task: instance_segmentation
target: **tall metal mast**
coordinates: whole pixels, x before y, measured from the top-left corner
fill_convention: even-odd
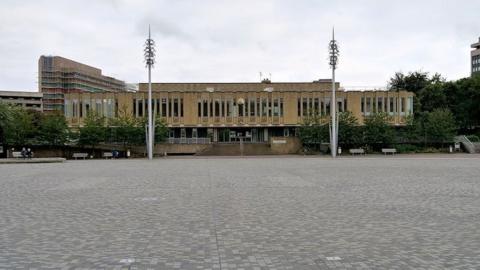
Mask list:
[[[150,24],[149,29],[148,38],[145,43],[144,53],[146,65],[148,69],[148,140],[147,145],[148,159],[151,160],[153,159],[153,132],[154,127],[153,123],[152,106],[152,99],[151,76],[151,70],[154,65],[155,59],[155,42],[151,37]]]
[[[338,132],[337,123],[338,125],[337,119],[336,108],[337,100],[336,102],[335,72],[337,65],[339,51],[337,43],[335,39],[335,33],[333,28],[332,35],[332,39],[329,44],[329,51],[330,65],[332,69],[332,88],[331,111],[331,153],[333,158],[335,158],[337,153],[337,145],[338,137],[337,130]]]

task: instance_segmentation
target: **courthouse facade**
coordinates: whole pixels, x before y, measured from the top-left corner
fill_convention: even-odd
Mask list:
[[[268,82],[254,83],[152,83],[153,101],[153,110],[156,118],[161,118],[166,122],[170,130],[170,142],[197,142],[199,138],[208,138],[214,142],[229,142],[241,140],[255,142],[267,142],[271,136],[295,136],[297,128],[301,125],[305,117],[315,111],[327,119],[330,113],[331,95],[331,80],[320,80],[313,82],[289,83],[272,83]],[[93,110],[108,118],[116,117],[120,113],[126,113],[136,117],[147,117],[148,84],[140,83],[138,93],[71,93],[65,95],[65,115],[71,126],[81,126],[88,110]],[[405,91],[344,91],[337,82],[337,111],[351,111],[362,124],[365,117],[376,112],[385,112],[391,115],[391,125],[403,125],[407,116],[413,113],[413,94]]]

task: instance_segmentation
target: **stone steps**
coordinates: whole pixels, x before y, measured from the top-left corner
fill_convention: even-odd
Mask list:
[[[212,144],[212,146],[204,151],[196,154],[202,156],[239,156],[243,155],[247,156],[254,155],[270,155],[274,154],[271,149],[269,144],[257,143],[247,143],[243,144],[243,148],[242,150],[239,143],[237,144]]]

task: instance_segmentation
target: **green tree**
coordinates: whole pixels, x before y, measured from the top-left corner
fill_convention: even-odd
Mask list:
[[[11,110],[11,106],[8,105],[0,102],[0,143],[5,144],[6,144],[5,133],[7,133],[8,127],[11,123],[13,118]]]
[[[323,118],[320,114],[316,113],[311,113],[303,119],[303,123],[299,128],[299,137],[303,145],[308,146],[319,146],[323,142],[329,140],[329,126],[325,122]]]
[[[357,144],[361,143],[361,134],[360,129],[357,118],[349,111],[345,112],[342,112],[338,114],[339,119],[338,134],[339,145],[343,145],[344,147],[357,145]]]
[[[422,122],[423,124],[423,116],[422,118],[420,113],[417,118],[412,115],[410,115],[406,116],[405,122],[405,126],[400,130],[400,139],[404,142],[412,143],[416,143],[420,141],[420,140],[423,136],[423,127]]]
[[[129,145],[136,145],[140,144],[145,143],[145,132],[144,127],[140,121],[126,112],[125,110],[119,111],[118,117],[110,120],[109,127],[114,138],[112,140],[123,145],[124,150],[126,151]]]
[[[399,92],[400,90],[404,90],[412,92],[415,94],[414,99],[414,111],[422,111],[422,102],[421,98],[419,94],[423,89],[432,84],[443,84],[446,80],[440,74],[436,73],[431,77],[428,72],[418,71],[414,71],[407,74],[400,72],[396,72],[390,79],[388,83],[390,92],[391,91]]]
[[[409,72],[406,76],[403,72],[396,72],[390,79],[388,83],[389,85],[389,89],[394,91],[403,90],[409,91],[417,94],[423,89],[429,85],[432,84],[445,82],[445,78],[443,78],[440,74],[436,73],[430,77],[428,72],[418,71],[413,72]]]
[[[43,115],[40,121],[40,126],[38,138],[44,144],[57,146],[64,145],[68,138],[69,130],[66,120],[63,114],[57,113],[50,114]]]
[[[454,137],[456,133],[456,127],[454,117],[450,110],[446,109],[436,109],[426,115],[425,127],[425,132],[427,141],[437,143],[443,143],[441,144],[452,142]]]
[[[79,137],[79,144],[83,146],[90,146],[93,151],[94,147],[105,140],[105,134],[106,130],[105,125],[105,117],[99,115],[98,113],[90,111],[87,116],[84,122],[84,126],[80,128]]]
[[[5,128],[12,120],[13,119],[12,114],[12,109],[10,105],[0,102],[0,126],[1,128]]]
[[[21,107],[2,103],[0,106],[0,128],[2,131],[2,138],[6,144],[17,146],[23,146],[32,143],[33,138],[35,134],[35,129],[33,123],[33,116],[31,112],[32,111],[28,111]]]
[[[34,133],[34,129],[32,119],[32,115],[27,111],[22,108],[18,107],[12,107],[11,109],[12,121],[8,124],[8,128],[5,133],[5,136],[7,144],[12,145],[21,146],[30,143]]]
[[[448,99],[445,93],[444,87],[444,83],[433,83],[435,84],[430,84],[420,90],[417,96],[421,104],[420,111],[425,112],[430,112],[438,108],[448,108]]]
[[[394,128],[389,124],[390,118],[388,114],[384,113],[377,113],[369,116],[365,118],[364,128],[364,142],[373,148],[377,150],[384,146],[387,146],[393,143],[395,138]]]
[[[165,121],[164,120],[160,118],[156,118],[155,121],[155,142],[165,142],[169,134],[169,130]]]
[[[452,112],[459,127],[464,130],[469,130],[480,125],[480,76],[472,76],[474,77],[461,79],[454,82],[449,82],[444,85],[444,90],[447,97],[448,107]]]

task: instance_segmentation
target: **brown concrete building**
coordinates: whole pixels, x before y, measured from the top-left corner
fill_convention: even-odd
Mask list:
[[[471,52],[471,73],[472,75],[476,74],[480,74],[480,39],[479,37],[479,41],[471,45],[471,49],[472,47],[473,49]]]
[[[38,92],[11,91],[0,91],[0,102],[11,104],[22,107],[26,109],[34,110],[42,112],[43,108],[42,104],[43,94]]]
[[[63,111],[64,107],[64,94],[87,92],[93,93],[104,92],[119,92],[126,91],[126,86],[124,82],[111,77],[102,75],[102,70],[58,56],[40,56],[38,64],[38,74],[39,78],[38,83],[40,92],[44,93],[44,110],[48,112],[56,110]]]
[[[169,125],[171,142],[188,142],[198,138],[210,138],[215,142],[231,142],[241,138],[247,141],[258,142],[267,142],[271,136],[294,136],[297,128],[308,114],[315,110],[327,119],[330,113],[331,95],[331,80],[321,80],[316,82],[296,83],[156,83],[152,84],[153,96],[153,110],[156,118],[161,118]],[[147,117],[147,84],[142,83],[138,93],[71,93],[65,95],[65,114],[71,126],[80,126],[88,110],[94,110],[108,118],[116,116],[121,111],[136,117]],[[405,91],[394,92],[384,91],[347,91],[339,90],[337,94],[338,111],[351,111],[362,124],[365,117],[375,112],[386,112],[391,115],[392,125],[404,125],[406,115],[413,114],[413,94]]]

